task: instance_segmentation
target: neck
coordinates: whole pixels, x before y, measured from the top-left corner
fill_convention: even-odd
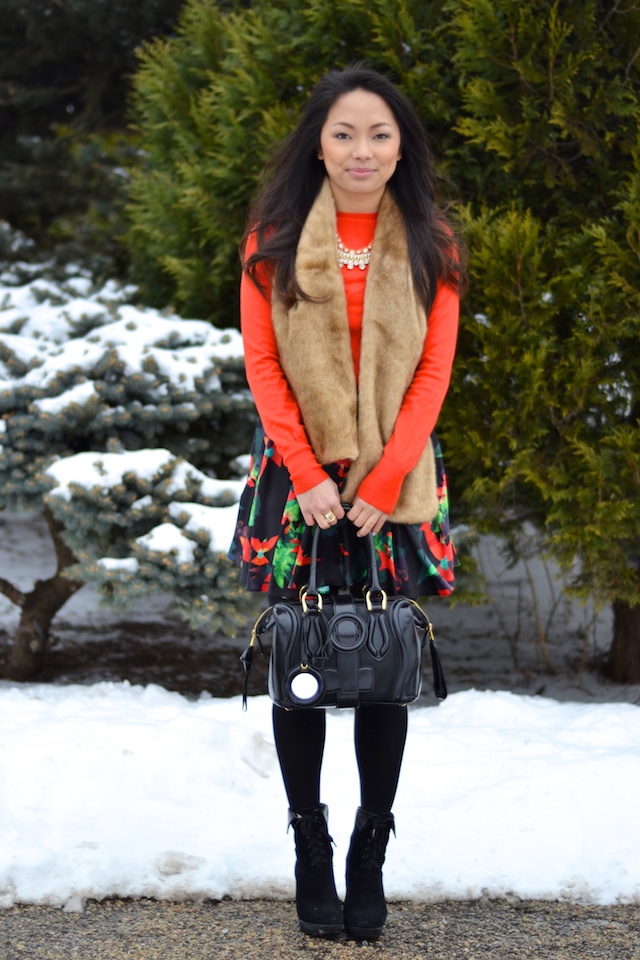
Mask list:
[[[377,213],[384,193],[384,188],[380,191],[374,193],[362,194],[347,193],[334,188],[333,184],[330,184],[337,212],[342,213]]]

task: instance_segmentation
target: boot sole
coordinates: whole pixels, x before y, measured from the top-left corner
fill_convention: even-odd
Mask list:
[[[343,924],[323,924],[310,922],[299,920],[299,926],[301,931],[306,934],[313,937],[321,937],[329,939],[337,937],[343,930]]]
[[[345,926],[345,932],[348,939],[359,940],[365,940],[369,941],[379,939],[383,930],[383,926],[366,928],[362,927],[353,927]]]

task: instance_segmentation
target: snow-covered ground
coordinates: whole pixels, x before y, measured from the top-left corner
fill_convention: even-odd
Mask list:
[[[53,903],[79,910],[83,899],[110,896],[171,898],[293,896],[293,839],[285,835],[286,809],[270,727],[270,703],[265,696],[251,699],[245,714],[239,698],[189,700],[160,688],[107,683],[90,686],[3,685],[0,694],[0,903]],[[631,704],[574,704],[497,692],[472,690],[454,694],[440,705],[412,709],[406,758],[396,806],[397,839],[392,838],[385,872],[388,897],[410,899],[501,897],[572,899],[606,904],[640,899],[640,825],[636,803],[640,778],[640,710]],[[339,881],[358,796],[352,746],[352,715],[347,712],[330,712],[322,796],[329,806]]]

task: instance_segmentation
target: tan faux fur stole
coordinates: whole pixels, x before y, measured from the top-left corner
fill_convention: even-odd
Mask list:
[[[352,501],[361,483],[377,464],[392,433],[398,413],[422,353],[426,327],[425,311],[414,291],[403,218],[388,190],[384,195],[379,210],[365,292],[359,377],[356,383],[347,316],[346,298],[336,250],[336,211],[329,181],[325,181],[302,230],[296,257],[296,275],[303,291],[322,302],[299,301],[288,311],[275,296],[272,305],[272,318],[283,370],[297,400],[309,440],[319,463],[324,464],[343,459],[351,460],[343,499]],[[406,476],[392,520],[404,523],[419,523],[433,519],[438,509],[433,449],[429,441],[417,466]]]

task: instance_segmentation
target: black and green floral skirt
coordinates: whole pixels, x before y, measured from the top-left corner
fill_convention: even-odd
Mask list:
[[[237,525],[229,556],[241,569],[241,582],[248,591],[297,592],[308,580],[313,528],[305,523],[295,496],[289,474],[275,445],[258,425],[252,444],[249,476],[240,500]],[[420,524],[403,524],[388,522],[374,537],[381,587],[390,595],[400,594],[414,598],[430,595],[448,595],[453,591],[456,554],[450,535],[447,486],[442,454],[434,433],[431,439],[435,451],[439,507],[434,520]],[[320,588],[347,587],[367,582],[368,553],[351,524],[340,523],[323,532],[318,564]],[[340,488],[344,486],[349,462],[324,465],[327,472]]]

